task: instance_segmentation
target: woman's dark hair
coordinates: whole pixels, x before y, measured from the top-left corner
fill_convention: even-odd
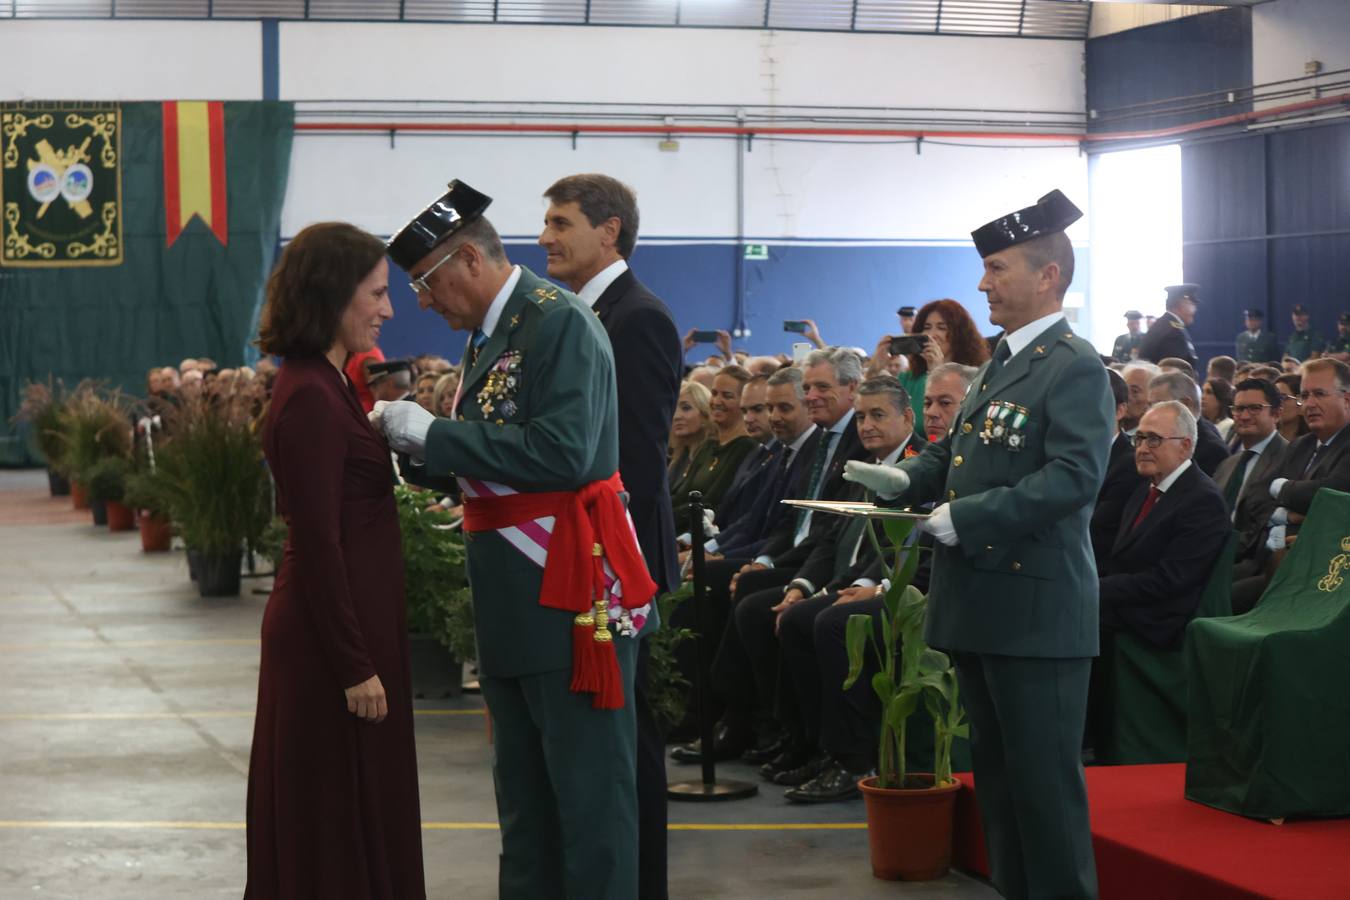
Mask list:
[[[1301,375],[1297,373],[1287,373],[1277,377],[1274,381],[1274,384],[1278,385],[1282,384],[1289,388],[1292,396],[1297,397],[1301,391]]]
[[[1232,417],[1232,408],[1235,392],[1231,382],[1223,378],[1216,377],[1207,380],[1206,384],[1219,404],[1219,420]]]
[[[305,227],[284,248],[277,264],[268,280],[256,346],[265,353],[286,357],[310,356],[327,352],[336,340],[342,316],[360,282],[375,268],[386,252],[385,243],[353,225],[339,222],[323,222]]]
[[[946,356],[946,361],[955,362],[968,366],[979,366],[989,359],[989,346],[980,334],[969,314],[960,303],[952,299],[943,299],[931,301],[920,308],[915,317],[911,334],[921,334],[928,318],[935,311],[941,316],[947,325],[949,351]],[[928,368],[927,360],[919,353],[908,356],[910,371],[917,376],[927,374]]]

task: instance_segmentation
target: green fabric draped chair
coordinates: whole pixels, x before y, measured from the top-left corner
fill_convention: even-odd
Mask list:
[[[1256,607],[1245,615],[1195,621],[1188,629],[1185,649],[1189,673],[1189,731],[1185,797],[1227,811],[1259,818],[1294,816],[1341,816],[1350,814],[1350,610],[1350,494],[1323,489],[1317,494],[1296,540]]]
[[[1099,763],[1126,765],[1179,762],[1186,760],[1187,710],[1187,677],[1184,652],[1180,649],[1162,649],[1130,634],[1118,633],[1113,636],[1105,659],[1103,729],[1101,744],[1095,751]],[[1196,618],[1231,616],[1231,572],[1238,535],[1231,535],[1217,558],[1197,608]]]

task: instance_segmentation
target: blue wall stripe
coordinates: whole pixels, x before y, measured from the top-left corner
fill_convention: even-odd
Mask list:
[[[262,48],[262,99],[266,101],[274,101],[279,99],[279,22],[275,19],[262,19],[261,24]]]

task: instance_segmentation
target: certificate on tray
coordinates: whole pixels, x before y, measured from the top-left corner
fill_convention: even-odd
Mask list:
[[[932,514],[925,511],[915,511],[907,509],[880,507],[868,502],[823,501],[783,499],[782,503],[791,506],[838,515],[883,519],[928,520]]]

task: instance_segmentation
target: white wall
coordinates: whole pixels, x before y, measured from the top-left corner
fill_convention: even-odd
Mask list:
[[[262,96],[261,28],[258,22],[59,20],[6,20],[0,20],[0,100],[161,100],[166,99],[255,100]]]
[[[1253,43],[1253,77],[1257,84],[1305,76],[1304,63],[1311,60],[1321,61],[1324,71],[1350,68],[1350,3],[1345,0],[1276,0],[1252,8]],[[1295,102],[1299,97],[1277,101],[1283,103]]]

